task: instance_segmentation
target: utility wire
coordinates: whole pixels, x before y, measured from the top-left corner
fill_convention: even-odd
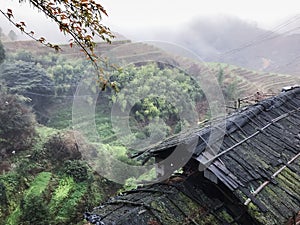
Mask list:
[[[269,40],[282,36],[291,32],[292,31],[297,30],[300,28],[298,27],[294,28],[284,32],[285,33],[277,33],[281,30],[291,24],[299,20],[300,20],[300,14],[298,14],[294,16],[281,24],[278,25],[269,31],[267,31],[262,34],[258,36],[253,40],[245,43],[236,48],[232,49],[222,53],[221,54],[219,57],[232,55],[247,48],[257,45],[267,40]]]

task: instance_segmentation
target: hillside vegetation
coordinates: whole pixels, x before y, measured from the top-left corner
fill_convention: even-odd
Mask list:
[[[135,166],[141,163],[128,158],[138,150],[127,146],[138,146],[135,142],[142,142],[150,145],[164,137],[172,135],[210,118],[209,105],[201,86],[206,84],[197,81],[197,76],[213,75],[222,89],[227,106],[235,107],[234,100],[261,92],[271,94],[278,93],[283,86],[296,84],[297,80],[292,75],[270,73],[253,71],[227,64],[198,62],[188,58],[171,54],[145,43],[136,43],[132,44],[128,41],[119,41],[106,48],[100,45],[101,53],[112,57],[114,63],[125,65],[122,70],[105,71],[111,75],[110,79],[117,85],[119,92],[107,88],[102,91],[94,87],[93,93],[98,96],[95,106],[95,124],[101,143],[90,140],[82,130],[73,130],[72,115],[73,98],[78,84],[83,77],[94,77],[94,67],[74,49],[64,46],[62,54],[57,54],[39,46],[33,42],[5,42],[6,59],[0,66],[1,101],[0,110],[0,191],[0,225],[27,224],[83,224],[82,213],[97,205],[115,192],[136,187],[138,181],[152,177],[153,173],[130,178],[123,187],[102,177],[85,161],[82,152],[91,151],[97,156],[101,155],[101,151],[106,151],[121,161]],[[126,135],[120,136],[112,121],[112,108],[117,105],[122,113],[128,112],[129,130]],[[185,102],[195,113],[194,117],[180,118],[180,111],[185,110],[185,105],[174,104],[178,98],[184,98]],[[139,97],[154,90],[164,90],[162,96],[148,94],[141,99]],[[93,99],[87,98],[88,104],[93,105]],[[84,143],[79,150],[76,142]],[[83,125],[89,118],[82,117]],[[164,94],[175,98],[163,98]],[[120,176],[125,172],[119,169]],[[125,62],[133,62],[129,66]],[[189,74],[196,74],[195,78]],[[98,157],[99,161],[104,160]]]

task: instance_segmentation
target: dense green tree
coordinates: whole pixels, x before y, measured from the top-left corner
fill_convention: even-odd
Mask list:
[[[173,133],[178,132],[185,126],[196,124],[198,115],[195,107],[197,102],[201,101],[205,98],[203,92],[197,83],[189,76],[183,72],[177,69],[168,67],[161,68],[155,63],[145,65],[140,67],[130,66],[126,68],[120,73],[110,77],[120,88],[120,92],[111,96],[114,107],[118,107],[121,112],[126,112],[130,111],[130,121],[132,128],[140,138],[152,136],[153,142],[163,137]],[[154,126],[152,122],[157,125]],[[126,117],[126,113],[123,115]]]
[[[89,178],[88,171],[88,167],[85,162],[78,160],[66,160],[64,164],[64,171],[67,175],[71,177],[77,182],[81,182],[86,180]]]
[[[92,68],[91,64],[87,64],[86,61],[80,60],[76,60],[72,61],[64,59],[64,60],[61,59],[56,62],[56,65],[54,65],[46,71],[48,72],[48,73],[52,78],[55,84],[56,90],[56,94],[59,95],[70,95],[75,92],[75,89],[78,83],[83,76],[89,73],[90,75]]]
[[[51,98],[54,94],[54,84],[50,77],[48,77],[44,69],[40,68],[36,65],[34,63],[18,61],[19,62],[7,62],[1,65],[0,74],[0,78],[6,85],[8,89],[9,93],[22,95],[27,98],[28,104],[33,107],[37,115],[37,119],[41,122],[46,122],[47,118],[45,114],[44,110],[51,101]]]
[[[94,38],[96,36],[100,37],[101,39],[110,43],[114,36],[108,27],[102,24],[102,16],[104,15],[108,16],[107,12],[101,4],[94,0],[24,0],[20,0],[19,3],[27,2],[44,14],[55,23],[58,25],[58,29],[65,34],[67,34],[72,37],[70,41],[71,48],[74,43],[78,45],[92,62],[96,68],[101,82],[106,85],[108,83],[106,79],[103,75],[103,70],[98,66],[97,60],[101,59],[94,54],[95,43]],[[28,30],[26,21],[15,21],[13,9],[0,9],[0,13],[5,16],[8,20],[25,34],[44,45],[59,51],[60,50],[59,46],[46,41],[46,37],[37,37],[34,31]]]
[[[25,150],[31,146],[33,142],[35,134],[35,119],[33,114],[30,109],[26,107],[16,95],[7,94],[1,87],[0,90],[0,145],[0,158],[12,153],[13,151],[16,152],[23,150]]]
[[[8,201],[6,193],[6,188],[4,184],[5,183],[0,182],[0,204],[1,208],[4,207],[2,208],[6,208]]]
[[[237,82],[236,80],[226,81],[225,83],[225,78],[224,69],[220,67],[218,72],[217,74],[217,78],[218,82],[222,89],[222,91],[224,95],[226,101],[230,101],[235,100],[236,97],[238,93],[237,90]]]
[[[217,75],[217,78],[219,85],[223,85],[224,79],[224,72],[223,68],[220,68]]]
[[[166,67],[162,69],[155,64],[150,64],[140,67],[131,66],[123,70],[119,75],[111,77],[120,87],[120,94],[116,93],[112,98],[113,103],[117,101],[120,105],[122,110],[131,109],[132,114],[135,115],[136,119],[140,120],[146,123],[150,120],[158,117],[162,118],[170,125],[178,119],[178,113],[185,105],[173,105],[176,104],[175,100],[182,98],[188,103],[194,104],[196,102],[204,98],[203,92],[197,83],[189,76],[183,72],[176,69]],[[144,98],[140,100],[141,96],[145,96],[145,93],[150,93]],[[130,85],[124,88],[125,83]]]
[[[11,64],[15,65],[14,67],[25,67],[22,65],[30,65],[34,74],[37,69],[47,74],[42,75],[46,78],[45,82],[47,87],[52,87],[52,90],[46,90],[38,94],[59,96],[72,95],[75,91],[78,83],[82,77],[95,71],[92,65],[89,61],[82,59],[68,59],[62,55],[54,53],[43,54],[41,55],[33,54],[32,52],[24,50],[20,50],[15,53],[9,55],[6,65],[3,66],[3,70]],[[20,69],[16,68],[18,72]],[[4,72],[0,72],[0,74]],[[49,93],[45,93],[49,91]]]
[[[227,84],[223,90],[224,98],[225,96],[226,100],[230,101],[231,99],[231,101],[236,99],[238,95],[237,84],[237,82],[235,81],[232,82]]]
[[[22,213],[20,219],[21,220],[23,225],[30,225],[34,224],[39,225],[48,225],[50,220],[49,211],[45,202],[44,203],[44,199],[39,196],[32,195],[25,198],[27,199],[23,201],[21,205]]]
[[[47,95],[52,95],[54,92],[54,84],[50,77],[48,77],[45,71],[37,66],[33,63],[23,62],[8,62],[1,65],[0,77],[5,83],[11,93],[15,93],[30,97],[34,97],[30,93],[34,94]]]
[[[35,59],[32,53],[28,51],[22,50],[20,51],[18,51],[15,56],[14,59],[14,60],[28,62],[35,62]]]

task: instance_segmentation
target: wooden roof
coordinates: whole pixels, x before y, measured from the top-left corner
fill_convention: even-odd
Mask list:
[[[300,211],[300,88],[292,88],[292,89],[281,93],[277,96],[262,101],[256,104],[243,109],[229,116],[224,120],[216,123],[212,126],[199,129],[192,129],[184,133],[169,138],[156,146],[152,146],[144,151],[144,155],[159,157],[168,155],[180,144],[187,143],[192,140],[196,140],[197,144],[193,154],[193,159],[198,161],[203,168],[207,168],[204,172],[205,176],[215,182],[220,182],[227,186],[239,199],[259,222],[265,225],[272,224],[283,224]],[[212,138],[210,134],[214,134]]]
[[[227,225],[231,224],[238,225],[256,225],[248,214],[243,212],[239,212],[238,219],[239,221],[235,220],[232,210],[228,208],[224,202],[219,199],[204,192],[202,188],[196,188],[186,181],[181,182],[177,182],[173,184],[167,183],[148,186],[125,192],[118,196],[111,198],[100,206],[93,209],[92,212],[85,213],[85,219],[93,224],[104,225],[178,225],[190,224],[194,225],[203,224],[207,225],[211,224],[216,225]],[[245,221],[247,222],[238,222],[240,221]]]

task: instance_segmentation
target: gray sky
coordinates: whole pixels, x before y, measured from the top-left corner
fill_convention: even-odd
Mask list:
[[[196,17],[203,16],[221,14],[227,14],[236,16],[251,21],[257,21],[263,26],[270,26],[289,16],[300,12],[300,0],[188,0],[184,1],[180,0],[153,0],[149,1],[143,0],[104,0],[101,1],[109,13],[109,23],[117,27],[131,27],[135,26],[140,27],[145,26],[161,26],[166,25],[171,26],[175,26],[189,21]]]
[[[300,12],[300,0],[204,0],[187,0],[185,1],[173,0],[103,0],[99,2],[106,8],[109,15],[103,22],[109,26],[112,30],[120,33],[130,38],[137,39],[141,37],[145,38],[143,32],[152,30],[175,29],[180,29],[181,26],[184,26],[194,19],[199,17],[217,15],[230,15],[235,16],[253,23],[254,21],[258,26],[270,28],[283,21]],[[28,3],[19,4],[17,0],[0,0],[0,8],[5,11],[8,7],[13,10],[16,20],[25,21],[30,29],[35,31],[40,36],[51,36],[55,40],[62,40],[64,35],[60,35],[55,26],[52,22],[46,19],[44,15],[29,7]],[[6,31],[14,28],[5,19],[1,14],[0,16],[0,26]]]

